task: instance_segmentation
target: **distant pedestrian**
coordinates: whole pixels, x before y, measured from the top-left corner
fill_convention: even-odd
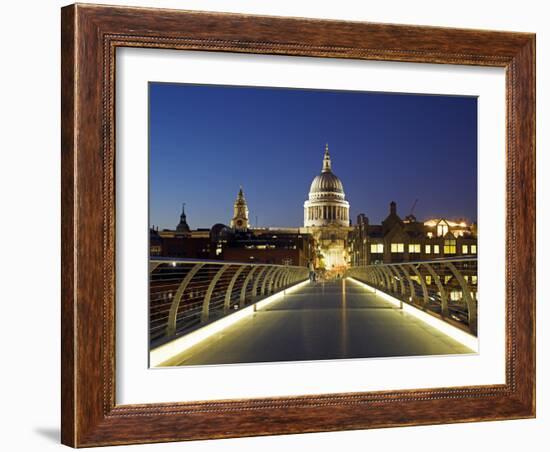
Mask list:
[[[314,266],[312,262],[309,262],[309,278],[310,282],[315,282],[315,271]]]

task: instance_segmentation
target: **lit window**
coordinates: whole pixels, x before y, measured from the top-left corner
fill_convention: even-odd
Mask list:
[[[409,253],[420,253],[420,244],[410,244],[409,243],[408,248]]]
[[[453,239],[449,240],[445,240],[444,243],[444,254],[456,254],[456,240],[451,240]]]
[[[425,254],[431,254],[431,245],[425,245]]]
[[[477,254],[477,245],[471,245],[470,250],[471,248],[471,253],[473,254]]]
[[[451,291],[450,296],[451,300],[454,301],[460,301],[462,298],[462,292],[460,291]]]
[[[383,253],[383,249],[384,245],[380,243],[374,243],[370,245],[370,249],[371,253]]]
[[[471,278],[471,283],[473,284],[477,284],[477,275],[473,275]]]
[[[437,225],[437,236],[442,236],[446,235],[449,229],[447,224],[443,222],[442,222]]]
[[[426,275],[425,280],[426,278],[426,283],[427,285],[431,285],[432,279],[431,275]]]
[[[402,243],[392,243],[391,246],[391,252],[394,253],[403,253],[404,251],[404,244]]]
[[[440,249],[439,245],[434,245],[434,254],[438,254],[440,253]]]
[[[468,254],[468,245],[462,245],[462,254]]]

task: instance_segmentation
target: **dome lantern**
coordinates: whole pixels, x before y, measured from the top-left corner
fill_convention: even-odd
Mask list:
[[[323,167],[322,171],[323,173],[330,172],[332,171],[331,166],[331,161],[329,151],[328,144],[327,142],[325,149],[324,157],[323,162]]]

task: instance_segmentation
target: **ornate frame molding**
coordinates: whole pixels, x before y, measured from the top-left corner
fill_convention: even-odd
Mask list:
[[[534,417],[535,413],[535,38],[534,34],[241,15],[76,4],[62,9],[62,443],[75,447],[338,430]],[[506,272],[506,383],[501,385],[234,400],[120,406],[115,404],[115,139],[115,110],[114,101],[116,53],[117,47],[136,47],[268,54],[504,67],[506,71],[507,135]]]

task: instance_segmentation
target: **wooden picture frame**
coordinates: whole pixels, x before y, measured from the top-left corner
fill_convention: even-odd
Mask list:
[[[534,34],[288,18],[75,4],[62,8],[62,425],[62,443],[75,447],[188,440],[492,420],[535,417],[535,38]],[[334,394],[291,397],[134,405],[115,404],[115,126],[114,122],[115,50],[119,47],[137,47],[410,62],[503,67],[506,71],[506,384],[498,385]]]

